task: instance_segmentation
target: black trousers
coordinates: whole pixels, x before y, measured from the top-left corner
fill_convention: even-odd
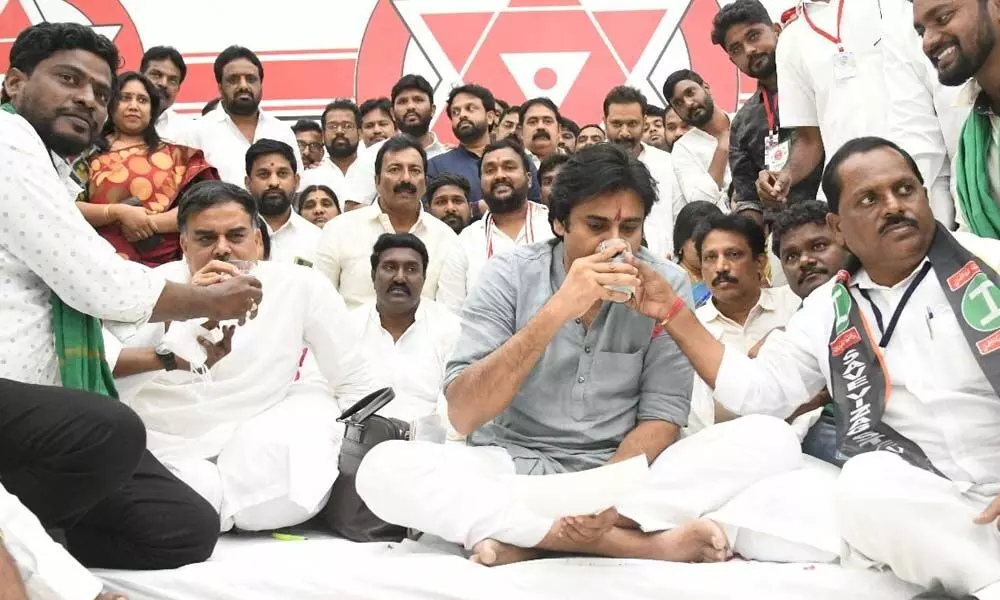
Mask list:
[[[146,450],[145,428],[135,412],[114,399],[61,387],[30,385],[0,378],[0,483],[38,517],[45,527],[63,529],[69,551],[86,567],[130,569],[167,569],[203,561],[211,555],[219,534],[219,515],[199,494],[175,477]]]

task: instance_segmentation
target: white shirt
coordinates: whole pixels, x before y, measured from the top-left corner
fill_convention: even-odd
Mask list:
[[[891,388],[891,401],[887,403],[884,422],[915,443],[941,472],[957,483],[988,484],[1000,482],[1000,402],[972,354],[949,303],[933,270],[917,285],[884,352]],[[772,332],[755,360],[726,348],[716,382],[716,396],[728,409],[739,414],[760,413],[783,417],[830,383],[829,344],[835,314],[831,294],[833,280],[813,292],[783,331]],[[883,315],[891,315],[919,268],[892,289],[874,284],[863,270],[855,279],[857,286],[867,291]],[[984,260],[995,263],[1000,255],[1000,242],[958,232],[956,239]],[[852,285],[851,296],[873,329],[876,322],[870,305]]]
[[[889,137],[912,155],[928,188],[932,210],[936,218],[949,227],[955,222],[956,208],[952,194],[951,160],[956,156],[961,130],[972,106],[957,103],[962,88],[941,85],[937,72],[922,50],[922,40],[912,27],[913,12],[911,3],[903,1],[899,16],[893,18],[885,13],[886,35],[880,45],[883,53],[883,67],[887,93],[887,113]]]
[[[823,140],[826,162],[848,140],[863,136],[884,136],[888,133],[886,125],[886,86],[879,43],[882,36],[880,5],[887,8],[902,0],[863,0],[845,2],[840,32],[845,51],[852,54],[856,72],[852,78],[839,79],[835,76],[834,61],[838,51],[837,45],[815,31],[802,14],[786,25],[779,38],[776,55],[782,126],[791,128],[806,126],[819,127]],[[801,3],[799,11],[806,10],[815,26],[836,37],[838,6],[842,0],[808,1]]]
[[[293,263],[298,260],[308,262],[310,267],[315,261],[316,250],[320,241],[322,230],[297,213],[292,209],[287,222],[276,230],[272,230],[268,227],[271,244],[270,261],[275,262]]]
[[[315,267],[332,281],[349,307],[353,309],[375,298],[370,259],[373,247],[379,236],[384,233],[396,233],[387,214],[383,213],[380,206],[376,204],[359,208],[344,214],[328,222],[322,230],[322,235],[316,255]],[[429,261],[422,297],[432,299],[437,295],[438,282],[444,260],[457,246],[457,236],[453,230],[421,207],[417,223],[408,231],[418,237],[427,246]]]
[[[184,130],[192,124],[194,120],[188,116],[179,114],[172,107],[164,110],[158,118],[155,125],[156,130],[159,136],[168,141],[175,141],[184,136]]]
[[[719,186],[708,171],[718,145],[718,140],[713,136],[693,126],[679,139],[675,142],[671,153],[677,178],[681,187],[681,192],[686,202],[691,202],[700,200],[711,202],[724,210],[728,207],[727,192],[732,179],[731,172],[727,161],[724,173],[723,186]],[[782,122],[784,122],[784,98],[782,98]]]
[[[351,318],[341,298],[327,280],[311,269],[296,265],[262,262],[252,271],[267,291],[256,318],[237,328],[232,340],[232,351],[209,370],[209,383],[188,371],[157,371],[118,379],[120,398],[139,414],[148,429],[148,448],[159,456],[205,458],[215,457],[242,422],[266,410],[286,397],[294,384],[304,349],[308,347],[327,383],[332,402],[349,405],[378,387],[350,335]],[[134,336],[124,341],[126,347],[149,347],[158,345],[164,334],[163,324],[145,326]],[[187,262],[178,261],[160,266],[156,270],[172,281],[185,282],[191,280]]]
[[[75,206],[70,187],[53,166],[53,159],[34,129],[20,116],[0,111],[0,169],[4,174],[0,189],[0,377],[34,384],[57,385],[61,382],[55,351],[50,300],[53,293],[76,310],[103,319],[134,324],[147,322],[164,286],[163,279],[138,263],[127,261],[118,256],[110,244],[100,237]]]
[[[487,225],[491,220],[488,213],[481,219],[469,225],[458,236],[458,247],[445,257],[441,271],[436,298],[442,304],[455,312],[460,313],[465,300],[490,257],[489,252],[490,244],[494,256],[520,245],[547,241],[554,237],[549,220],[549,212],[546,206],[533,202],[527,201],[527,219],[515,239],[511,239],[499,228],[494,225]]]
[[[251,144],[239,129],[225,110],[215,110],[194,121],[182,131],[178,143],[201,149],[204,153],[207,161],[219,171],[221,179],[240,187],[244,187],[246,175],[245,156]],[[253,141],[255,142],[265,138],[283,142],[291,147],[296,158],[298,174],[305,171],[298,148],[297,141],[289,125],[260,109]]]
[[[383,327],[374,300],[351,311],[351,321],[365,361],[374,368],[375,376],[396,392],[396,398],[378,414],[410,421],[436,413],[447,363],[460,331],[461,320],[443,306],[431,300],[422,298],[418,307],[414,322],[396,342]]]
[[[341,209],[348,195],[347,175],[337,166],[325,158],[319,165],[300,174],[299,192],[311,185],[327,185],[337,196]],[[351,167],[359,163],[357,157]]]
[[[341,198],[342,204],[349,200],[364,205],[369,205],[373,203],[377,195],[375,180],[375,161],[379,150],[386,140],[383,140],[368,147],[364,153],[359,153],[358,157],[347,173],[347,187],[346,198]],[[432,143],[424,147],[428,160],[447,152],[451,149],[440,141],[432,131]]]
[[[651,251],[659,257],[670,257],[673,252],[673,236],[674,220],[679,212],[687,202],[683,194],[675,172],[672,154],[641,142],[642,148],[637,159],[645,165],[656,182],[657,188],[657,200],[644,224],[644,235]]]
[[[802,301],[788,286],[773,288],[762,288],[757,302],[742,325],[720,313],[711,299],[695,311],[696,316],[714,338],[740,352],[747,355],[753,346],[775,329],[786,326],[791,317],[799,308]],[[691,412],[688,428],[692,432],[701,429],[714,423],[715,408],[712,391],[702,379],[695,373]],[[809,399],[803,398],[800,405]]]
[[[1000,118],[990,110],[989,114],[990,128],[990,142],[987,154],[988,175],[991,195],[994,201],[1000,204]],[[958,89],[958,95],[954,104],[958,108],[965,110],[967,115],[972,109],[978,96],[983,89],[975,79],[971,79]],[[960,230],[969,231],[963,212],[956,206],[955,213],[955,218]],[[957,201],[957,193],[955,186],[951,187]],[[957,185],[957,174],[955,177],[955,185]]]

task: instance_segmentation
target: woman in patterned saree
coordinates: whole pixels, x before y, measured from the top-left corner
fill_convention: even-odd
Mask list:
[[[124,257],[153,267],[180,258],[180,250],[176,218],[178,196],[188,185],[204,179],[218,179],[218,174],[206,161],[201,151],[162,140],[154,128],[160,105],[158,91],[148,79],[139,73],[127,72],[119,77],[117,90],[109,106],[109,118],[96,149],[77,162],[78,175],[86,182],[85,191],[76,202],[87,221]]]

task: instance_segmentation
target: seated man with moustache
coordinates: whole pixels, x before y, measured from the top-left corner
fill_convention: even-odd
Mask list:
[[[668,307],[655,301],[656,285],[677,288],[688,305],[691,289],[682,270],[642,248],[643,225],[656,200],[656,184],[644,165],[614,145],[603,144],[578,151],[565,165],[551,197],[550,222],[558,239],[514,248],[490,259],[466,302],[459,340],[446,372],[444,389],[451,423],[459,433],[469,435],[468,446],[413,441],[380,443],[364,458],[357,476],[357,492],[379,518],[465,545],[475,562],[491,566],[533,558],[549,551],[685,562],[722,561],[730,555],[723,526],[703,517],[758,480],[796,467],[802,456],[789,425],[771,417],[750,416],[678,442],[678,436],[688,417],[692,370],[658,325]],[[596,515],[549,518],[513,490],[510,477],[533,477],[582,471],[640,456],[652,464],[647,482],[618,505]],[[634,264],[611,262],[629,246],[636,251],[625,258]]]
[[[269,291],[269,303],[262,304],[256,318],[241,325],[221,324],[222,334],[211,338],[204,334],[196,338],[208,355],[201,370],[172,353],[167,334],[176,328],[193,329],[190,322],[145,326],[129,339],[114,364],[122,401],[137,411],[147,429],[148,447],[171,471],[206,498],[219,514],[221,529],[270,530],[299,524],[313,517],[325,504],[336,476],[343,426],[337,422],[341,405],[348,405],[378,388],[349,335],[350,317],[343,301],[326,277],[298,264],[255,262],[262,253],[256,203],[246,191],[224,182],[206,182],[193,186],[180,200],[178,222],[185,259],[156,269],[168,280],[205,286],[240,273],[234,262],[248,265]],[[297,381],[304,347],[312,354],[325,381]],[[221,326],[217,322],[201,324],[207,331]]]

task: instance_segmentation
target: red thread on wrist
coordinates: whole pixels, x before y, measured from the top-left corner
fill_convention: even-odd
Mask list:
[[[669,308],[665,317],[660,323],[663,328],[682,311],[685,306],[684,300],[678,296]]]

